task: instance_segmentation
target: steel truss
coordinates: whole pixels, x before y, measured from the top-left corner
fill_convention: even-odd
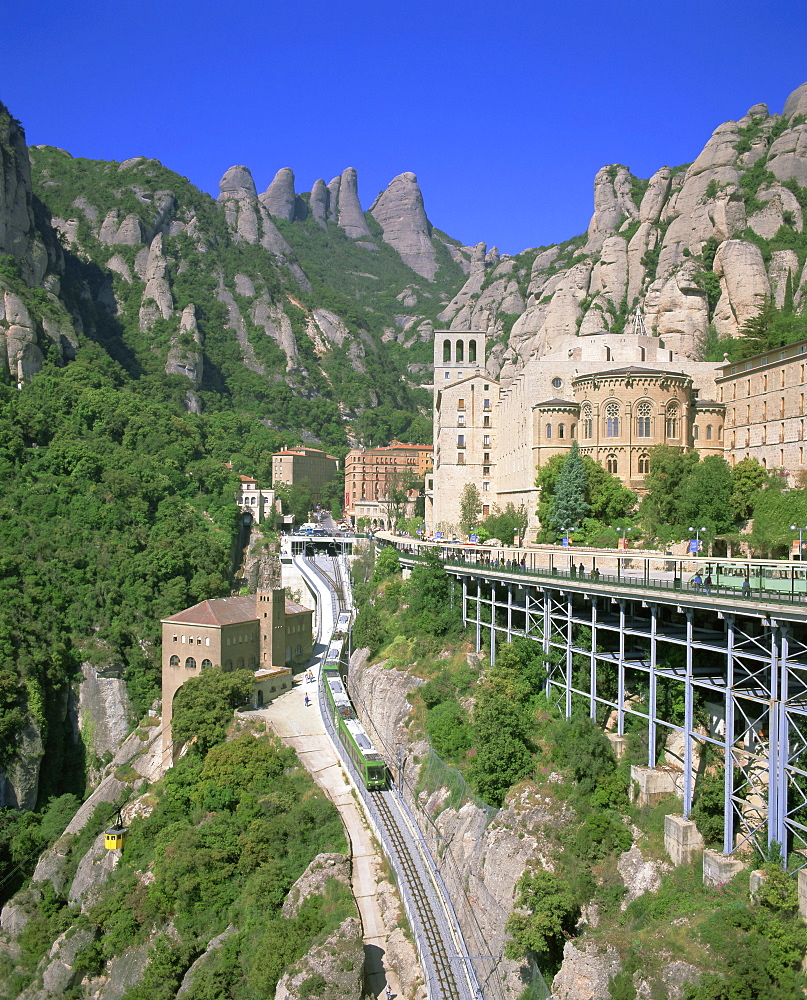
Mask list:
[[[461,578],[463,617],[475,627],[477,651],[487,639],[493,664],[498,646],[520,635],[541,643],[547,668],[546,695],[567,718],[575,706],[584,705],[592,719],[609,717],[616,735],[625,735],[627,720],[648,728],[648,767],[654,768],[670,734],[680,733],[680,789],[684,816],[689,817],[705,749],[711,746],[724,761],[724,852],[728,854],[755,846],[762,850],[776,842],[785,848],[794,867],[807,866],[807,614],[801,608],[766,610],[738,599],[733,607],[688,605],[685,596],[662,597],[656,592],[630,597],[620,593],[587,592],[585,585],[535,583],[471,569],[446,567]],[[704,705],[709,709],[710,725],[703,726]]]

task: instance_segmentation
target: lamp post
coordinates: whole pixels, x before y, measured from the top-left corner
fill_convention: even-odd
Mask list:
[[[695,551],[696,553],[700,552],[700,542],[699,533],[708,530],[704,527],[697,528],[695,527],[689,527],[688,531],[691,533],[694,532],[695,534],[695,543],[696,541]]]

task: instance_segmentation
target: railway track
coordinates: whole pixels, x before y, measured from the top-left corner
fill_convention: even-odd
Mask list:
[[[378,812],[397,857],[396,867],[399,878],[406,881],[421,929],[422,935],[430,954],[441,1000],[460,1000],[464,995],[460,988],[453,970],[445,938],[445,933],[436,916],[432,896],[424,882],[420,869],[412,855],[409,845],[388,802],[389,792],[370,791],[366,793]],[[436,996],[435,992],[430,991],[431,996]]]
[[[307,561],[313,570],[321,576],[329,586],[332,591],[336,594],[339,611],[348,610],[350,605],[345,596],[345,592],[344,583],[338,557],[327,557],[332,563],[333,569],[330,573],[324,569],[317,557],[312,557],[306,556]]]

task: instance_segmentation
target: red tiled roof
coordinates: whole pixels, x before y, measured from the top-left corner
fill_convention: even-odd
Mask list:
[[[242,482],[250,482],[254,483],[258,482],[254,478],[243,475],[238,476]]]
[[[163,620],[162,622],[193,625],[219,626],[243,623],[256,620],[257,616],[255,595],[244,595],[204,601]]]
[[[299,614],[305,612],[311,612],[311,609],[305,607],[286,598],[285,603],[285,608],[286,614]]]

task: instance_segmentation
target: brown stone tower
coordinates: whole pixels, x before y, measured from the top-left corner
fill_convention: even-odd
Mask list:
[[[277,553],[264,548],[258,556],[253,568],[253,588],[255,592],[256,610],[259,626],[259,669],[285,665],[285,598],[282,586],[280,561]]]

